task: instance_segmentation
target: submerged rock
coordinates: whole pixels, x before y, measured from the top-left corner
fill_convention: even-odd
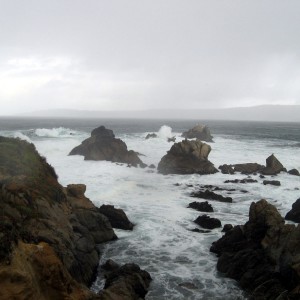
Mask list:
[[[175,143],[167,153],[161,160],[158,165],[158,171],[163,174],[191,174],[195,173],[200,174],[212,174],[218,172],[212,163],[208,160],[208,156],[211,150],[210,146],[204,143],[199,140],[191,141],[185,140],[179,143]]]
[[[213,212],[213,207],[206,201],[204,202],[193,202],[189,203],[188,208],[192,208],[198,211],[205,212]]]
[[[150,133],[146,135],[148,136],[145,137],[145,139],[156,138],[158,137],[158,135],[154,133]]]
[[[85,140],[78,146],[71,150],[70,155],[83,155],[85,160],[105,160],[115,162],[126,163],[135,166],[139,165],[144,166],[145,165],[138,156],[137,153],[132,150],[127,150],[126,144],[121,140],[116,138],[112,130],[107,129],[103,126],[100,126],[92,131],[91,137]]]
[[[124,211],[121,209],[117,209],[112,205],[103,205],[99,208],[99,212],[106,216],[110,222],[113,228],[116,228],[126,230],[132,230],[134,225],[130,222]]]
[[[300,176],[300,174],[298,170],[296,169],[292,169],[288,171],[288,174],[298,176]]]
[[[276,208],[265,200],[261,200],[256,203],[251,204],[249,212],[249,220],[244,226],[236,226],[225,234],[222,238],[212,244],[211,251],[215,253],[219,256],[217,265],[217,269],[225,275],[238,281],[241,287],[251,292],[253,299],[299,299],[300,295],[300,228],[292,225],[286,225]]]
[[[210,200],[215,200],[221,202],[233,203],[231,202],[234,200],[230,197],[225,197],[221,195],[208,190],[203,191],[205,192],[201,191],[193,192],[189,195],[192,197],[200,198]]]
[[[205,125],[201,125],[199,124],[197,125],[191,129],[183,133],[182,132],[182,137],[190,139],[196,138],[202,141],[209,142],[213,142],[211,134],[209,128]]]
[[[265,185],[269,185],[280,186],[281,185],[280,181],[276,180],[264,180],[263,183]]]

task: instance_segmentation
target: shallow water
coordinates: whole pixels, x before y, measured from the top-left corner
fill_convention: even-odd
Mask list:
[[[104,161],[84,161],[82,156],[68,156],[69,151],[87,137],[92,129],[103,124],[108,128],[114,129],[116,136],[124,140],[129,148],[143,154],[140,158],[147,164],[157,164],[172,144],[167,142],[166,138],[175,135],[179,142],[181,132],[194,125],[194,122],[171,121],[167,123],[160,121],[140,121],[108,120],[104,121],[92,120],[85,122],[81,120],[35,120],[17,121],[13,124],[0,120],[0,134],[8,136],[14,136],[32,141],[39,151],[56,170],[61,184],[82,183],[87,185],[86,195],[98,206],[105,204],[112,204],[123,209],[135,226],[132,232],[116,230],[119,239],[101,246],[102,256],[100,264],[110,258],[121,264],[128,262],[136,262],[154,277],[146,299],[247,299],[246,295],[239,289],[235,281],[225,278],[216,271],[216,256],[209,252],[210,244],[221,236],[221,229],[215,229],[207,233],[196,233],[188,230],[198,227],[193,221],[200,213],[186,207],[194,199],[188,195],[202,185],[210,184],[224,188],[237,190],[232,192],[224,191],[217,192],[223,195],[233,197],[233,203],[210,202],[215,209],[211,216],[219,218],[222,223],[241,224],[246,223],[250,203],[264,198],[276,205],[283,216],[289,210],[292,204],[299,196],[299,177],[283,173],[275,177],[282,182],[280,187],[264,186],[259,176],[252,176],[258,183],[241,184],[223,183],[228,179],[245,178],[245,175],[226,175],[219,173],[212,175],[170,175],[164,176],[150,169],[133,168]],[[299,124],[216,122],[210,124],[215,143],[211,144],[212,149],[209,158],[217,167],[221,164],[252,162],[264,164],[267,157],[273,152],[287,169],[296,168],[300,170]],[[97,291],[103,286],[103,278],[99,276],[92,288]],[[159,138],[145,140],[146,133],[158,132]],[[160,128],[164,125],[172,126],[173,131],[168,127]],[[184,283],[191,284],[184,287]]]

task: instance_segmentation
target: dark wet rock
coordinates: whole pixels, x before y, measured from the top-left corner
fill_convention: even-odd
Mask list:
[[[203,216],[199,216],[194,222],[204,228],[208,229],[212,229],[221,227],[221,221],[219,219],[215,218],[211,218],[210,216],[206,215],[201,215]]]
[[[201,125],[199,124],[194,127],[186,132],[185,131],[182,135],[182,137],[190,139],[196,138],[202,141],[209,142],[213,142],[211,134],[209,128],[205,125]]]
[[[101,268],[106,271],[114,271],[120,268],[120,265],[115,262],[114,260],[110,259],[108,259],[105,263],[101,265]]]
[[[212,174],[217,172],[217,170],[212,163],[208,160],[208,156],[211,150],[210,146],[198,140],[189,141],[185,140],[179,143],[175,143],[167,153],[161,160],[158,165],[158,171],[163,174],[191,174],[195,173],[200,174]]]
[[[264,180],[263,183],[265,185],[269,185],[280,186],[281,185],[280,181],[274,180]]]
[[[267,158],[266,161],[266,167],[262,170],[262,174],[267,175],[275,175],[281,172],[281,171],[285,171],[286,173],[286,170],[281,163],[275,156],[273,153],[272,155]]]
[[[225,233],[231,230],[232,228],[233,230],[233,225],[231,224],[225,224],[223,227],[222,232],[226,232]]]
[[[298,170],[296,169],[292,169],[288,171],[288,174],[298,176],[300,176],[300,174]]]
[[[153,164],[150,164],[148,167],[152,169],[155,169],[157,167]]]
[[[248,193],[248,191],[246,190],[240,190],[240,192],[244,193]]]
[[[145,138],[145,139],[156,138],[158,137],[157,134],[153,133],[151,133],[147,134],[147,136]]]
[[[264,179],[266,177],[263,175],[258,176],[262,179]]]
[[[116,139],[112,131],[112,130],[107,129],[103,126],[100,126],[92,131],[91,137],[85,140],[78,146],[73,149],[68,155],[83,155],[85,160],[105,160],[115,162],[126,163],[135,166],[139,165],[144,166],[143,162],[140,159],[135,151],[131,150],[127,150],[126,144],[120,139]]]
[[[225,165],[220,165],[219,168],[223,174],[234,174],[235,172],[233,166],[231,165],[223,164]]]
[[[251,204],[249,212],[249,220],[244,226],[236,226],[225,234],[222,238],[213,243],[210,250],[219,256],[217,265],[217,269],[225,275],[238,281],[241,287],[251,293],[253,299],[300,299],[300,228],[293,225],[284,224],[284,220],[280,215],[276,208],[265,200],[261,200],[256,203]]]
[[[235,172],[239,172],[243,174],[250,174],[257,173],[261,172],[264,168],[264,166],[256,163],[245,163],[241,164],[234,164],[233,167]]]
[[[300,198],[293,203],[292,208],[287,214],[286,213],[285,219],[288,220],[298,223],[300,223]]]
[[[170,142],[175,142],[176,141],[176,137],[174,136],[175,137],[168,138],[167,141]]]
[[[257,183],[258,181],[254,179],[250,178],[245,178],[243,179],[239,180],[241,179],[227,180],[223,182],[225,183],[240,183],[244,184],[249,183]]]
[[[192,197],[200,198],[209,200],[213,200],[217,201],[222,202],[232,203],[233,199],[230,197],[225,197],[219,194],[217,194],[211,191],[207,190],[203,191],[205,192],[201,191],[193,192],[189,195]]]
[[[103,205],[99,208],[99,212],[107,217],[111,224],[113,228],[116,228],[126,230],[132,230],[134,225],[131,223],[123,210],[115,208],[113,205]]]
[[[120,267],[116,268],[114,263],[114,268],[105,273],[106,280],[105,285],[103,290],[99,292],[100,300],[112,300],[116,299],[129,300],[134,300],[145,299],[151,280],[152,280],[150,275],[146,270],[141,270],[139,266],[135,264],[131,263],[132,264],[126,264]]]
[[[213,208],[207,201],[203,202],[195,202],[197,201],[189,203],[188,208],[192,208],[198,211],[205,212],[213,212]]]
[[[197,228],[193,228],[195,229],[191,229],[190,231],[198,233],[207,233],[212,232],[208,230],[204,230]]]

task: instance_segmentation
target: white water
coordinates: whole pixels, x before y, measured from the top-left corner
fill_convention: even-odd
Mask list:
[[[245,178],[244,175],[225,175],[220,173],[206,176],[192,175],[173,175],[163,176],[149,169],[129,168],[125,165],[119,165],[104,161],[84,161],[82,156],[67,156],[70,150],[90,135],[61,128],[34,130],[39,139],[33,139],[38,150],[56,170],[61,184],[82,183],[87,185],[86,195],[98,206],[104,204],[112,204],[125,210],[131,221],[136,224],[132,232],[116,230],[119,240],[107,244],[101,247],[103,253],[101,263],[110,258],[121,264],[128,262],[135,262],[150,273],[153,279],[147,298],[148,299],[246,299],[234,281],[223,277],[216,270],[216,256],[209,252],[210,244],[221,236],[221,229],[215,229],[208,233],[195,233],[188,230],[198,226],[192,222],[200,213],[186,207],[194,198],[189,198],[189,193],[197,189],[197,185],[210,184],[225,188],[236,188],[230,195],[235,203],[222,203],[211,201],[215,211],[211,216],[219,218],[223,224],[230,223],[234,225],[246,223],[250,202],[265,198],[275,205],[284,216],[299,195],[299,177],[283,174],[275,177],[282,182],[280,187],[264,186],[259,176],[253,176],[259,183],[239,184],[223,184],[225,179]],[[209,158],[217,168],[220,164],[229,163],[256,162],[264,164],[267,156],[274,153],[287,169],[296,168],[300,171],[300,148],[285,148],[277,141],[278,147],[269,147],[275,143],[271,140],[259,141],[238,141],[225,136],[215,136]],[[172,133],[170,128],[164,127],[160,132],[159,138],[145,140],[145,134],[126,134],[118,136],[126,142],[128,148],[144,154],[141,158],[145,163],[157,165],[161,158],[172,145],[166,141],[165,137],[176,135],[177,141],[181,140],[180,133]],[[187,289],[178,285],[185,282],[193,283],[197,289]],[[96,290],[101,288],[104,282],[100,276],[92,288]],[[228,196],[227,191],[217,192]],[[242,189],[249,191],[243,194]],[[187,187],[188,183],[194,187]]]

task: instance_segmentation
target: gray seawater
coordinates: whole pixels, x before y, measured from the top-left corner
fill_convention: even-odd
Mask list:
[[[300,178],[283,173],[276,177],[281,181],[281,187],[264,186],[259,176],[252,176],[259,182],[245,185],[224,183],[225,179],[245,178],[239,174],[232,176],[219,173],[205,176],[195,175],[172,175],[164,176],[157,173],[149,173],[147,169],[128,168],[124,165],[118,165],[108,162],[97,162],[85,161],[79,156],[68,156],[69,151],[90,135],[91,130],[101,125],[113,130],[116,136],[124,140],[129,148],[144,154],[141,158],[145,163],[157,165],[160,159],[173,145],[167,142],[166,137],[175,135],[178,142],[182,132],[194,126],[199,120],[152,120],[58,119],[0,118],[0,135],[23,138],[35,144],[38,150],[56,170],[61,184],[82,183],[87,185],[86,195],[98,206],[104,204],[111,204],[124,209],[132,222],[136,224],[132,232],[116,230],[119,240],[101,246],[102,257],[100,264],[110,257],[119,263],[134,262],[150,272],[153,278],[147,299],[247,299],[247,295],[240,289],[234,280],[226,278],[216,270],[217,257],[209,252],[210,244],[222,236],[221,229],[216,229],[204,234],[188,231],[198,226],[192,222],[200,213],[187,208],[188,203],[194,201],[189,195],[193,191],[198,189],[200,185],[210,184],[229,189],[234,188],[235,192],[220,191],[224,196],[230,195],[233,199],[233,204],[212,202],[215,212],[210,214],[220,219],[223,224],[230,223],[234,225],[246,223],[248,216],[248,212],[251,202],[265,198],[277,207],[283,216],[299,196]],[[199,122],[206,124],[210,127],[215,143],[211,144],[212,149],[209,158],[216,166],[226,163],[255,162],[264,164],[267,156],[274,153],[287,169],[296,168],[300,171],[300,123],[227,122],[203,120]],[[102,288],[104,281],[100,273],[92,288],[96,291]],[[145,140],[146,133],[155,132],[160,136],[156,139]],[[183,283],[193,284],[194,289],[182,286]],[[249,193],[241,192],[242,188]]]

